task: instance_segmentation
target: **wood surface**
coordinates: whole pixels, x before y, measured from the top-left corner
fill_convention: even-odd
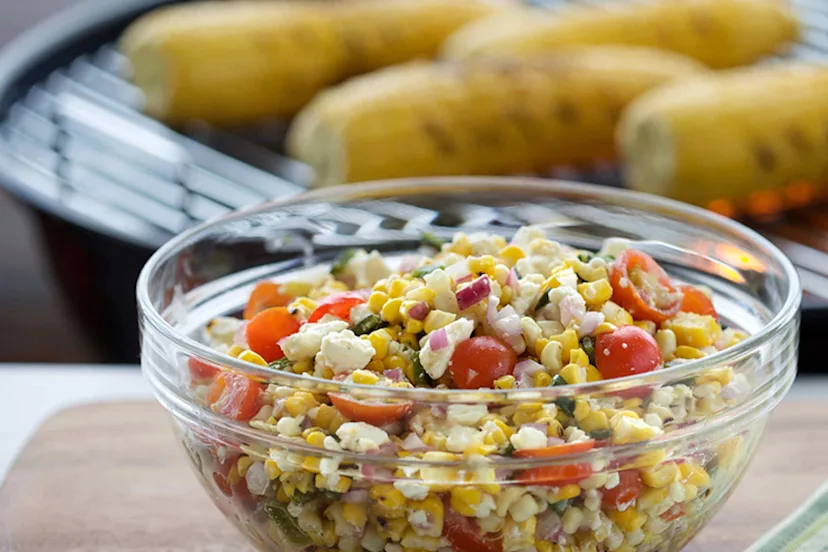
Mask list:
[[[168,415],[155,403],[90,404],[60,412],[45,423],[21,454],[0,490],[0,552],[140,552],[157,551],[180,552],[252,552],[251,546],[225,521],[203,492],[173,436]],[[789,400],[780,406],[772,418],[758,452],[742,482],[722,510],[686,550],[690,552],[740,552],[794,509],[828,476],[828,403]]]

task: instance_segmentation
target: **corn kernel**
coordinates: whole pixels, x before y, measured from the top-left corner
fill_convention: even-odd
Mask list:
[[[536,341],[536,350],[540,351],[540,355],[539,355],[541,363],[549,370],[556,373],[560,371],[563,365],[562,361],[563,357],[563,345],[557,341],[551,341],[541,338]]]
[[[319,472],[320,461],[321,462],[320,458],[312,457],[304,457],[302,464],[302,469],[315,474]]]
[[[702,375],[696,379],[696,384],[701,385],[712,382],[718,382],[722,387],[727,385],[732,381],[733,375],[733,369],[729,365],[721,368],[715,368],[708,370]]]
[[[570,363],[578,364],[580,366],[585,367],[589,365],[589,358],[585,351],[581,348],[577,348],[570,351]]]
[[[498,378],[494,381],[494,385],[496,389],[512,389],[515,387],[516,381],[515,377],[511,375],[506,375]]]
[[[457,317],[455,314],[439,310],[433,310],[428,313],[424,322],[423,329],[426,333],[429,333],[445,326],[455,321]]]
[[[595,307],[601,305],[610,299],[613,291],[608,279],[604,278],[595,281],[579,284],[577,290],[588,306]]]
[[[461,233],[454,236],[453,242],[446,246],[446,251],[467,257],[471,255],[472,251],[471,243],[468,237]]]
[[[634,325],[642,329],[651,335],[654,336],[656,332],[657,328],[656,324],[649,320],[634,321]]]
[[[639,495],[636,503],[639,509],[646,511],[663,502],[668,498],[669,494],[667,487],[660,488],[644,488]]]
[[[391,484],[381,484],[373,486],[369,490],[369,494],[379,515],[390,518],[397,518],[405,516],[406,502],[405,496]]]
[[[548,494],[547,498],[548,502],[553,503],[577,497],[581,494],[582,490],[578,484],[570,484],[558,487],[552,487]]]
[[[287,493],[284,484],[278,488],[276,496],[276,500],[282,504],[286,504],[290,502],[290,497]]]
[[[525,254],[521,248],[517,246],[513,245],[509,245],[503,249],[499,252],[499,256],[509,267],[513,267],[519,259],[525,258]]]
[[[335,375],[332,368],[326,366],[323,370],[323,378],[326,379],[333,379],[334,375]]]
[[[405,324],[405,332],[412,334],[418,334],[424,331],[424,324],[422,321],[414,319],[408,319]]]
[[[666,452],[660,449],[644,453],[637,457],[632,464],[623,466],[623,469],[630,469],[634,467],[642,468],[655,466],[663,462],[666,458]]]
[[[415,350],[419,350],[419,341],[416,334],[408,332],[403,332],[399,338],[399,342],[404,345],[410,348]]]
[[[552,378],[549,373],[545,372],[537,372],[533,377],[535,387],[546,387],[550,385]]]
[[[227,354],[234,358],[238,358],[242,353],[246,351],[246,349],[236,344],[234,344],[228,349]]]
[[[402,322],[402,317],[400,311],[402,303],[402,299],[398,297],[390,299],[383,305],[380,311],[380,315],[382,319],[390,323],[394,324]]]
[[[302,391],[298,391],[285,400],[285,407],[293,418],[294,417],[307,413],[307,411],[319,405],[311,393]]]
[[[323,428],[333,435],[346,420],[343,415],[335,408],[329,405],[323,404],[317,409],[315,422],[319,427]]]
[[[317,308],[318,304],[317,302],[309,298],[305,297],[300,297],[290,305],[293,306],[297,306],[302,309],[308,312],[311,312]]]
[[[349,524],[361,530],[363,529],[367,521],[367,509],[365,503],[343,503],[343,519]]]
[[[604,412],[598,411],[593,411],[588,414],[579,421],[580,427],[586,432],[590,432],[609,429],[609,421],[607,416]],[[577,407],[576,409],[576,420],[577,418]]]
[[[624,400],[623,404],[623,408],[631,410],[638,408],[643,404],[643,400],[638,397],[634,397],[629,399]],[[637,412],[635,416],[638,416]]]
[[[706,354],[697,348],[683,345],[681,345],[676,348],[675,353],[675,357],[685,359],[696,359],[703,358]]]
[[[629,533],[641,528],[647,520],[647,516],[638,512],[638,510],[634,507],[629,507],[623,511],[611,510],[607,512],[608,517],[623,531]]]
[[[661,357],[663,361],[668,361],[673,359],[677,346],[676,336],[672,330],[666,329],[656,331],[655,338],[661,352]]]
[[[473,257],[468,260],[469,269],[474,273],[484,274],[494,278],[495,274],[495,259],[489,255],[478,257]]]
[[[317,430],[310,433],[306,438],[306,440],[310,445],[318,447],[322,447],[325,438],[325,434]]]
[[[603,378],[600,372],[596,367],[592,365],[588,365],[585,369],[586,373],[587,382],[594,382],[601,381]]]
[[[663,488],[675,481],[679,473],[676,464],[672,462],[669,462],[640,470],[642,480],[647,486],[655,488]]]
[[[580,422],[582,420],[590,413],[590,409],[588,401],[584,399],[576,399],[575,402],[574,416],[575,420]]]
[[[693,313],[680,312],[675,316],[662,324],[662,328],[672,330],[676,336],[677,344],[692,347],[699,349],[710,346],[721,336],[721,328],[714,318],[708,315],[701,315]]]
[[[414,501],[409,506],[409,510],[413,511],[418,510],[426,512],[430,521],[430,529],[424,534],[428,536],[437,537],[442,536],[444,517],[444,509],[443,502],[437,495],[431,494],[421,501]]]
[[[607,301],[603,306],[601,310],[605,317],[605,321],[619,327],[626,325],[631,325],[634,321],[632,315],[627,311],[612,301]]]
[[[368,335],[368,339],[375,351],[375,354],[372,360],[382,360],[388,355],[388,346],[391,340],[389,333],[384,330],[377,330]]]
[[[379,377],[373,372],[366,370],[357,370],[352,373],[352,378],[354,383],[358,384],[369,385],[374,385],[379,381]]]
[[[422,439],[424,443],[428,446],[438,449],[445,449],[446,441],[447,439],[445,435],[426,430],[424,433]]]
[[[406,517],[386,520],[385,529],[390,539],[397,542],[401,541],[404,533],[408,526],[408,522]]]
[[[385,358],[383,362],[387,370],[392,370],[398,368],[402,370],[404,369],[407,363],[403,356],[398,354],[394,354],[396,355],[391,355]]]
[[[371,294],[367,303],[369,309],[373,312],[378,314],[381,310],[383,306],[388,300],[389,298],[387,294],[380,291],[375,291],[371,293]]]
[[[385,370],[385,366],[382,360],[373,360],[366,365],[366,369],[375,372],[382,372]]]
[[[568,329],[561,334],[550,336],[549,341],[555,341],[561,344],[562,348],[561,352],[562,356],[562,362],[566,363],[570,362],[570,351],[579,348],[579,344],[578,335],[576,331],[572,329]]]
[[[312,372],[313,368],[313,362],[309,360],[301,360],[294,363],[293,368],[293,372],[299,374]]]
[[[608,274],[606,268],[599,266],[594,266],[587,263],[579,262],[574,268],[576,273],[579,277],[587,282],[596,282],[608,279]]]
[[[606,333],[610,333],[616,330],[617,328],[615,325],[607,322],[602,322],[604,323],[599,324],[593,332],[593,335],[596,336]]]
[[[710,483],[710,478],[707,472],[702,467],[690,462],[685,462],[678,467],[683,481],[698,487],[707,487]]]
[[[436,292],[432,289],[422,285],[410,290],[406,294],[406,299],[417,302],[425,302],[431,307],[433,307],[434,300],[436,296]]]
[[[398,298],[402,297],[405,289],[408,285],[408,282],[400,278],[395,278],[397,279],[392,280],[388,286],[388,296],[391,298]]]
[[[452,509],[462,515],[472,517],[476,516],[476,508],[483,500],[483,494],[480,489],[472,487],[454,486],[451,490],[451,499],[450,501]]]
[[[273,480],[278,478],[282,473],[275,461],[267,459],[264,464],[265,473],[269,479]]]
[[[238,473],[241,477],[245,477],[247,471],[254,461],[248,456],[241,456],[238,460],[236,465]]]
[[[560,370],[560,374],[567,383],[571,385],[586,383],[586,372],[585,368],[573,363],[569,363]]]
[[[260,355],[255,352],[251,350],[245,350],[240,354],[238,358],[243,361],[248,362],[260,366],[266,366],[269,364]]]

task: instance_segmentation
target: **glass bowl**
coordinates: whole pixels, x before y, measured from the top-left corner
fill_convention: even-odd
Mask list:
[[[403,180],[327,189],[241,211],[185,232],[161,248],[146,265],[138,281],[143,369],[162,405],[171,412],[177,433],[204,488],[223,513],[261,550],[360,550],[397,552],[421,550],[500,551],[672,551],[681,549],[717,511],[735,487],[755,451],[769,415],[789,389],[795,376],[800,290],[795,270],[787,259],[765,239],[741,225],[698,208],[647,195],[581,184],[518,178],[439,178]],[[264,279],[282,280],[327,269],[337,254],[350,247],[376,249],[389,257],[418,250],[424,231],[440,237],[483,231],[510,237],[522,225],[541,225],[549,238],[582,249],[598,250],[606,237],[623,237],[655,258],[676,280],[710,287],[721,322],[749,333],[749,337],[715,354],[642,375],[583,384],[521,389],[476,390],[379,388],[288,373],[238,360],[204,345],[203,328],[213,318],[240,312],[254,284]],[[439,421],[462,404],[493,413],[535,412],[554,403],[557,414],[579,420],[578,408],[610,405],[636,416],[655,411],[663,413],[663,433],[645,440],[604,440],[594,448],[546,458],[376,451],[375,455],[328,449],[221,416],[203,404],[204,389],[193,382],[189,368],[195,361],[269,384],[267,397],[312,396],[312,406],[326,403],[330,392],[348,393],[355,399],[413,403],[413,413]],[[560,474],[581,474],[569,481]],[[635,479],[635,492],[625,490]],[[314,419],[317,425],[336,421]]]

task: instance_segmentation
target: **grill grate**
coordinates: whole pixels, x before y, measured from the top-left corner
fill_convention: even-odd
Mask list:
[[[234,133],[197,124],[177,132],[141,114],[142,94],[121,76],[128,72],[128,64],[110,43],[77,58],[27,89],[0,124],[0,163],[14,192],[42,203],[60,205],[58,211],[88,226],[144,247],[155,248],[175,234],[199,222],[271,198],[282,197],[303,191],[312,176],[309,168],[280,154],[285,125],[275,122]],[[828,217],[823,204],[793,212],[774,222],[753,224],[791,257],[801,272],[808,298],[828,302]],[[791,50],[790,56],[801,59],[828,60],[828,4],[823,0],[794,0],[805,29],[801,43]],[[556,169],[553,176],[616,185],[620,178],[613,167],[600,166],[587,175],[565,168]],[[572,0],[529,0],[534,4],[553,10]],[[407,224],[427,224],[428,214],[411,212]],[[383,221],[372,220],[370,229],[386,228]],[[579,0],[587,4],[599,4],[606,0]],[[479,213],[463,213],[470,218],[484,216]]]

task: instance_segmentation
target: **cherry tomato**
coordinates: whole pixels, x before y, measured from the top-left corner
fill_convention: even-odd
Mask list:
[[[205,401],[217,413],[241,421],[249,420],[255,416],[260,407],[260,399],[264,389],[263,385],[253,381],[242,375],[223,372],[218,374],[208,390]]]
[[[281,292],[279,285],[273,282],[261,282],[256,285],[249,298],[243,314],[244,320],[249,320],[255,317],[259,313],[269,308],[286,306],[292,301],[292,297]]]
[[[519,473],[516,479],[524,484],[531,485],[542,485],[561,486],[577,483],[593,474],[590,463],[579,463],[579,464],[557,465],[539,467],[525,470]]]
[[[679,288],[683,295],[679,310],[683,312],[687,312],[711,316],[718,321],[718,315],[710,298],[704,293],[696,287],[689,285],[681,285]]]
[[[679,309],[682,297],[680,292],[675,288],[666,272],[648,254],[628,248],[610,266],[610,280],[613,290],[612,299],[631,313],[636,320],[644,319],[660,323],[674,315]]]
[[[268,363],[282,358],[284,354],[278,343],[279,340],[295,333],[299,330],[300,324],[288,311],[285,307],[273,307],[265,310],[256,315],[248,324],[246,328],[246,336],[250,349],[262,356]]]
[[[329,397],[332,403],[343,416],[353,421],[364,422],[377,426],[386,424],[402,419],[411,409],[414,402],[392,403],[380,403],[355,400],[347,397],[341,394],[330,393]]]
[[[451,542],[453,550],[457,552],[503,552],[502,533],[490,534],[482,532],[475,521],[455,511],[450,505],[450,501],[445,498],[444,514],[443,535]]]
[[[661,519],[666,522],[670,522],[684,516],[684,512],[682,509],[680,504],[675,504],[669,509],[660,515]]]
[[[621,327],[609,333],[600,334],[596,339],[595,348],[596,366],[604,379],[609,379],[644,373],[657,369],[662,363],[660,350],[654,338],[642,328],[630,325]]]
[[[216,485],[223,494],[228,497],[232,496],[232,490],[230,485],[225,476],[218,472],[213,472],[213,479]]]
[[[594,448],[595,444],[594,439],[585,441],[555,445],[537,449],[525,449],[516,451],[515,456],[523,458],[530,458],[553,457],[561,456],[585,452]]]
[[[195,358],[188,358],[188,368],[191,375],[192,379],[196,380],[212,378],[219,372],[219,368],[215,366]]]
[[[639,473],[635,470],[626,470],[618,473],[620,481],[618,485],[614,488],[605,490],[602,497],[602,504],[604,508],[611,509],[615,509],[624,504],[629,504],[639,496],[642,488],[642,481]]]
[[[469,389],[492,388],[495,380],[505,375],[511,374],[517,361],[517,356],[510,346],[496,337],[485,336],[471,338],[457,345],[450,362],[449,367],[454,381],[458,388]]]
[[[316,322],[324,316],[328,314],[335,316],[350,323],[350,310],[356,305],[367,302],[364,294],[360,292],[342,292],[324,298],[318,302],[318,306],[310,315],[308,322]]]

